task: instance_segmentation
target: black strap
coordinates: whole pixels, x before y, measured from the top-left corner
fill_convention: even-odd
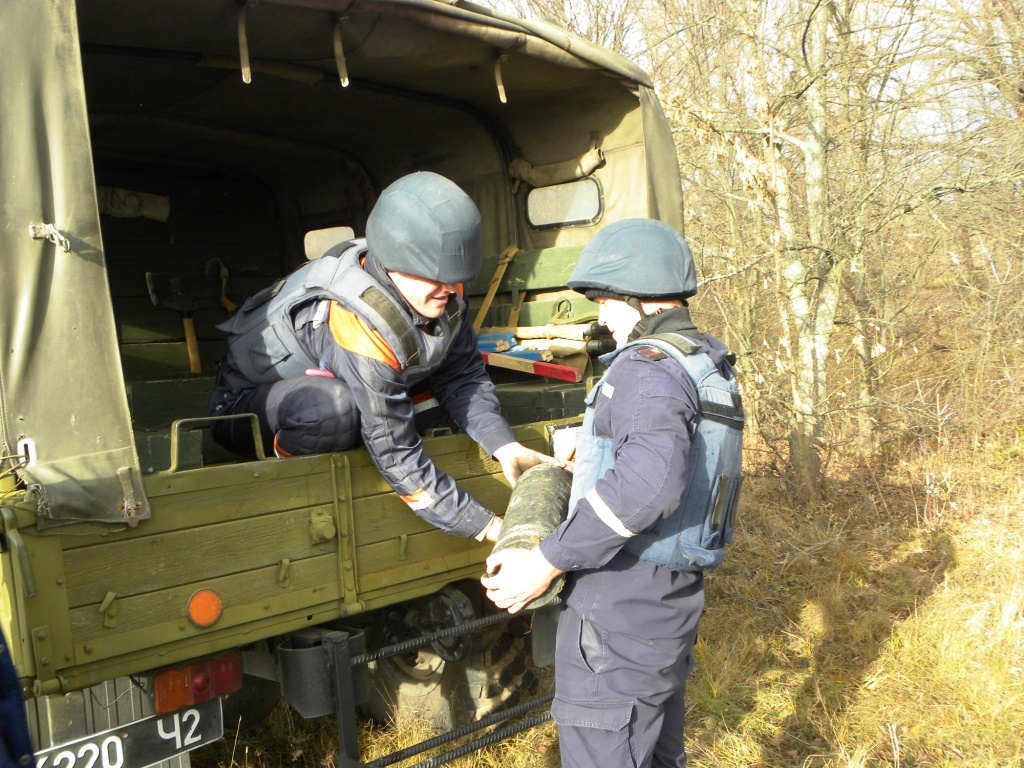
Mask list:
[[[376,287],[371,286],[364,291],[360,298],[379,314],[401,345],[406,366],[412,366],[421,353],[415,337],[413,330],[395,305]]]
[[[454,337],[461,322],[462,311],[460,307],[459,302],[455,294],[452,294],[446,306],[446,315],[451,331],[452,336]]]
[[[745,418],[741,398],[737,393],[731,393],[732,405],[727,405],[700,398],[700,410],[703,417],[734,428],[742,429]],[[685,355],[690,355],[701,351],[701,347],[698,343],[682,334],[667,333],[648,336],[642,340],[656,339],[668,344],[677,349]]]
[[[701,351],[701,347],[699,343],[681,334],[669,333],[655,334],[641,338],[641,341],[655,339],[667,343],[685,355],[691,355]]]
[[[733,404],[728,406],[703,399],[700,400],[700,407],[702,416],[716,422],[742,430],[745,418],[739,394],[732,393]]]

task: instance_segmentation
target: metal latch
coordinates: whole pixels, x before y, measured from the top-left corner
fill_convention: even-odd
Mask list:
[[[118,511],[127,521],[130,528],[137,527],[140,515],[144,509],[144,503],[136,499],[131,467],[119,467],[116,472],[121,485],[123,499],[119,506]]]
[[[310,517],[310,534],[314,545],[331,541],[335,538],[337,532],[333,516],[329,511],[323,510],[319,510],[312,513]]]
[[[117,610],[116,595],[113,591],[108,591],[99,608],[99,612],[103,615],[103,624],[105,628],[112,628],[116,627],[117,621]]]
[[[34,597],[36,593],[36,587],[30,557],[18,528],[17,519],[13,510],[7,507],[0,507],[0,529],[4,534],[10,549],[20,568],[21,573],[22,591],[26,597]]]

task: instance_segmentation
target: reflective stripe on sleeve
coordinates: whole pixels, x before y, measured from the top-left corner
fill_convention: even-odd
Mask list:
[[[596,491],[596,489],[592,489],[585,497],[601,520],[618,535],[629,539],[637,534],[626,528],[599,496]]]
[[[414,511],[425,509],[431,506],[431,499],[429,494],[423,489],[419,489],[411,495],[399,497]]]
[[[440,407],[440,404],[436,397],[430,397],[418,402],[414,400],[413,409],[414,413],[420,413],[427,410]]]

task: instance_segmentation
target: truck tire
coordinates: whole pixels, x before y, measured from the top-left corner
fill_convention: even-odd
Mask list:
[[[424,721],[441,730],[450,730],[483,717],[498,709],[514,705],[537,693],[538,678],[530,657],[528,638],[509,630],[507,625],[478,634],[475,651],[458,663],[444,661],[429,645],[404,654],[379,660],[368,665],[368,700],[364,706],[365,713],[378,723],[387,724],[411,717]]]

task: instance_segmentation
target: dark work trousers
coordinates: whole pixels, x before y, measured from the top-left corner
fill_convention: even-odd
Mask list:
[[[273,456],[275,436],[278,448],[291,456],[347,450],[361,442],[359,413],[347,384],[341,379],[322,376],[304,376],[260,385],[237,397],[218,383],[211,412],[214,416],[253,413],[258,416],[265,453]],[[241,456],[255,456],[251,421],[246,418],[212,422],[211,434],[218,444]],[[417,410],[415,414],[416,429],[422,434],[429,429],[448,428],[455,432],[459,428],[443,408],[438,405]],[[410,396],[416,401],[429,394],[429,380],[410,388]]]
[[[683,768],[687,763],[683,744],[685,683],[692,667],[692,651],[704,602],[703,573],[677,573],[621,552],[602,569],[575,573],[558,626],[555,662],[556,694],[551,711],[558,725],[562,768]]]

